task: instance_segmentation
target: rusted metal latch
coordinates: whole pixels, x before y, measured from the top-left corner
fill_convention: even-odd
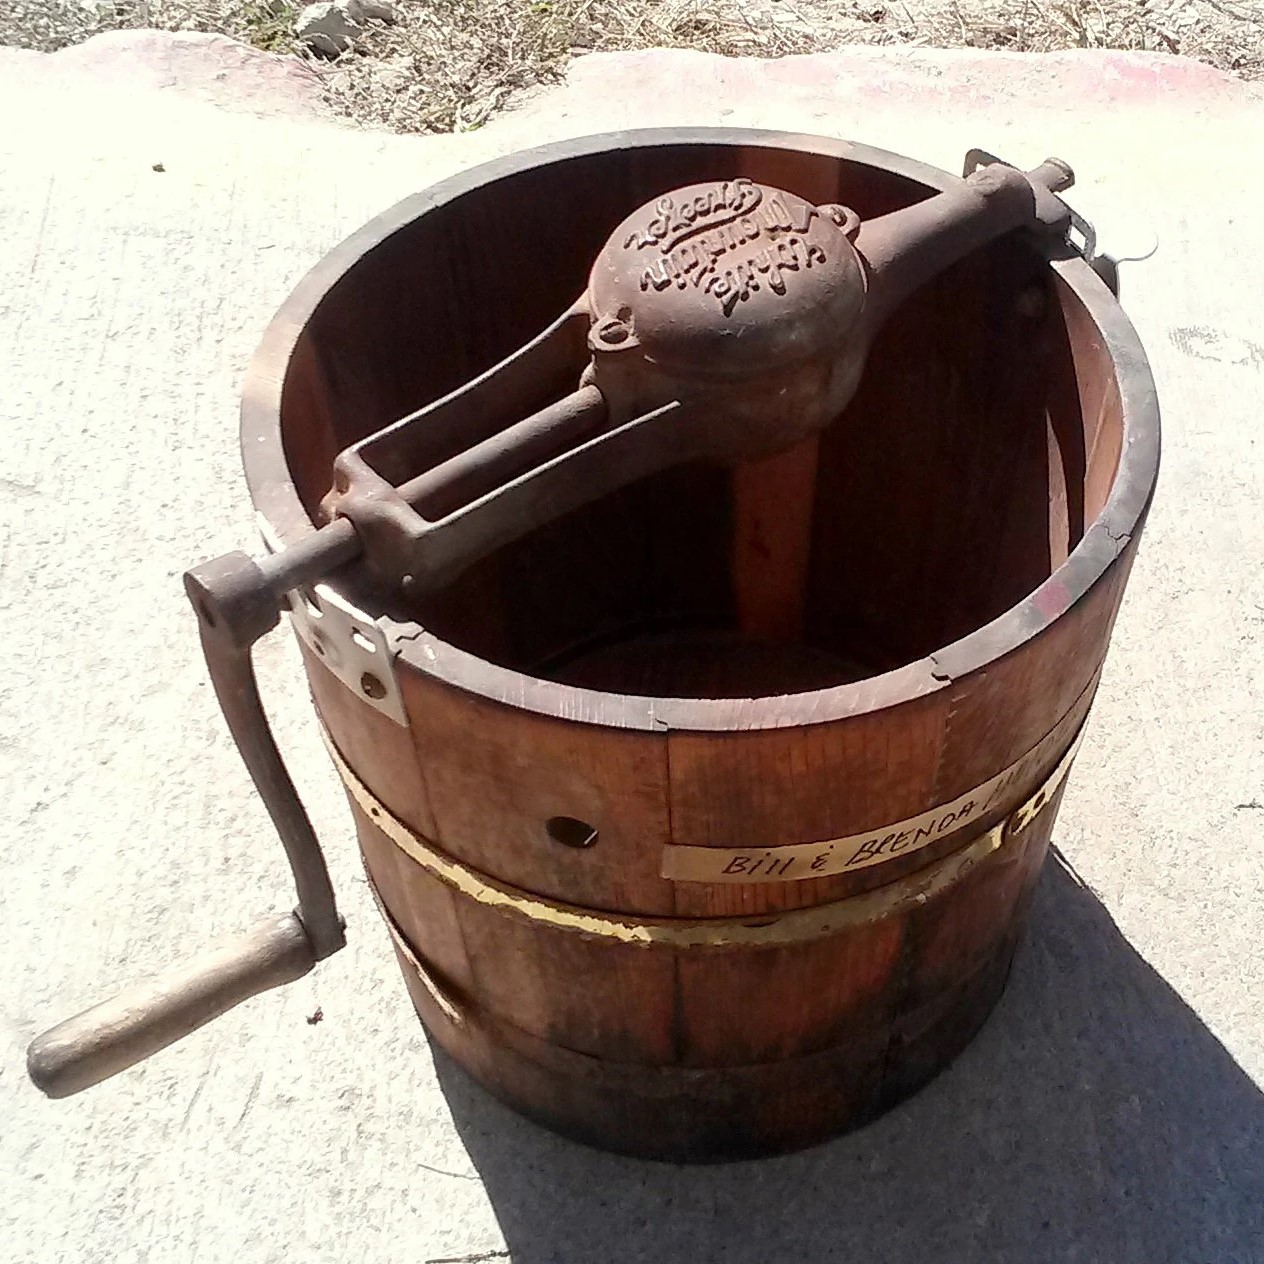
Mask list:
[[[1087,218],[1068,206],[1068,229],[1065,239],[1069,248],[1085,260],[1118,299],[1120,290],[1119,263],[1142,261],[1152,256],[1158,246],[1157,238],[1150,234],[1145,244],[1132,247],[1133,253],[1099,252],[1097,233],[1094,226]],[[980,168],[992,165],[1013,166],[994,155],[978,148],[968,151],[964,160],[963,177],[967,177]]]
[[[1086,258],[1096,249],[1092,230],[1056,195],[1074,182],[1069,166],[1053,158],[1026,174],[972,150],[964,179],[934,197],[864,223],[848,206],[812,204],[793,193],[739,177],[677,189],[634,211],[613,233],[592,266],[585,292],[534,340],[464,387],[351,446],[337,457],[323,527],[293,545],[255,561],[239,551],[189,570],[184,583],[197,615],[208,669],[226,721],[285,848],[299,898],[295,913],[271,919],[230,947],[157,983],[103,1004],[37,1038],[27,1054],[32,1078],[51,1096],[71,1094],[147,1056],[255,992],[297,976],[344,945],[344,932],[321,849],[271,734],[253,672],[251,649],[288,608],[299,632],[346,686],[402,724],[406,721],[384,631],[320,581],[360,557],[379,579],[407,595],[433,589],[501,545],[645,475],[692,460],[737,464],[785,450],[838,418],[857,388],[871,343],[888,316],[913,289],[990,240],[1017,229],[1064,241],[1078,231]]]

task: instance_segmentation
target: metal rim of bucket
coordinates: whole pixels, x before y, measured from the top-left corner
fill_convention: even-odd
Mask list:
[[[241,443],[247,483],[256,509],[282,544],[289,546],[316,529],[299,499],[285,457],[279,421],[285,377],[298,339],[325,296],[366,255],[407,224],[490,183],[529,170],[609,151],[691,145],[793,150],[885,169],[938,192],[951,186],[956,179],[938,168],[877,148],[829,138],[757,129],[688,128],[631,130],[553,143],[480,164],[397,203],[336,246],[306,275],[269,324],[247,371],[241,410]],[[1104,507],[1067,558],[1032,593],[983,627],[917,661],[854,683],[812,691],[809,723],[824,723],[888,708],[936,691],[1010,653],[1042,634],[1106,574],[1144,522],[1157,480],[1160,450],[1159,408],[1151,370],[1137,333],[1113,294],[1084,259],[1049,257],[1049,264],[1076,297],[1100,333],[1115,370],[1124,420],[1119,464]],[[661,698],[608,693],[541,679],[486,661],[414,624],[398,623],[374,610],[401,661],[448,684],[505,705],[581,723],[642,730],[755,730],[802,726],[806,720],[779,697],[741,699]]]

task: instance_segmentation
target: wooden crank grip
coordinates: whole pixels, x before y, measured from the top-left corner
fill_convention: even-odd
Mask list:
[[[315,965],[315,954],[301,922],[289,912],[262,921],[250,931],[188,962],[96,1005],[46,1031],[30,1044],[27,1056],[28,1073],[37,1087],[52,1099],[70,1096],[130,1067],[185,1036],[248,998],[301,977]]]

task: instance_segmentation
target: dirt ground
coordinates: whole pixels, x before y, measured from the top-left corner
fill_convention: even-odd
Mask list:
[[[1084,47],[1159,51],[1191,56],[1245,78],[1264,79],[1264,0],[908,0],[393,0],[394,21],[367,20],[351,48],[336,58],[314,56],[293,34],[300,7],[291,0],[5,0],[0,5],[0,43],[52,51],[106,30],[147,27],[224,33],[264,50],[311,59],[334,105],[355,122],[404,132],[463,131],[480,126],[516,92],[559,77],[571,57],[590,51],[683,47],[734,55],[768,57],[830,50],[846,44],[919,45],[1035,51]]]

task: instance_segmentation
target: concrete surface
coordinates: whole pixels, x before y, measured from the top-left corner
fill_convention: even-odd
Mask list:
[[[10,1261],[411,1262],[778,1264],[782,1261],[1017,1261],[1209,1264],[1264,1261],[1264,908],[1264,514],[1259,418],[1264,354],[1259,157],[1264,150],[1264,106],[1257,93],[1190,62],[1086,53],[1032,59],[880,49],[758,65],[685,54],[594,57],[577,62],[567,83],[472,136],[421,140],[354,133],[319,121],[215,110],[207,100],[232,96],[231,76],[190,97],[149,72],[70,73],[64,61],[0,52],[0,217],[0,413],[4,420],[0,760],[5,794],[0,972],[0,1258]],[[372,213],[457,168],[528,143],[622,126],[713,122],[849,135],[951,168],[976,144],[1030,163],[1057,152],[1081,170],[1080,207],[1125,233],[1138,217],[1161,237],[1159,256],[1125,274],[1125,300],[1153,359],[1167,418],[1163,478],[1088,735],[1055,836],[1081,881],[1051,864],[1006,999],[973,1047],[928,1090],[867,1130],[806,1154],[758,1164],[689,1170],[625,1161],[576,1148],[517,1119],[428,1052],[357,869],[346,809],[318,741],[288,638],[268,643],[261,669],[282,742],[324,838],[350,926],[350,948],[289,989],[254,1001],[146,1065],[70,1102],[46,1103],[23,1079],[23,1047],[46,1023],[289,902],[279,851],[213,706],[178,579],[186,564],[255,541],[234,438],[237,385],[262,326],[309,264]]]
[[[106,32],[50,55],[11,48],[0,48],[10,93],[28,82],[38,98],[47,100],[50,90],[58,88],[69,95],[55,109],[61,117],[85,124],[82,115],[99,113],[99,89],[118,88],[113,95],[127,113],[143,115],[184,103],[207,104],[260,117],[319,119],[335,117],[325,100],[319,72],[309,62],[293,57],[269,54],[222,35],[192,31],[126,30]],[[118,113],[106,106],[103,122],[119,122]]]

